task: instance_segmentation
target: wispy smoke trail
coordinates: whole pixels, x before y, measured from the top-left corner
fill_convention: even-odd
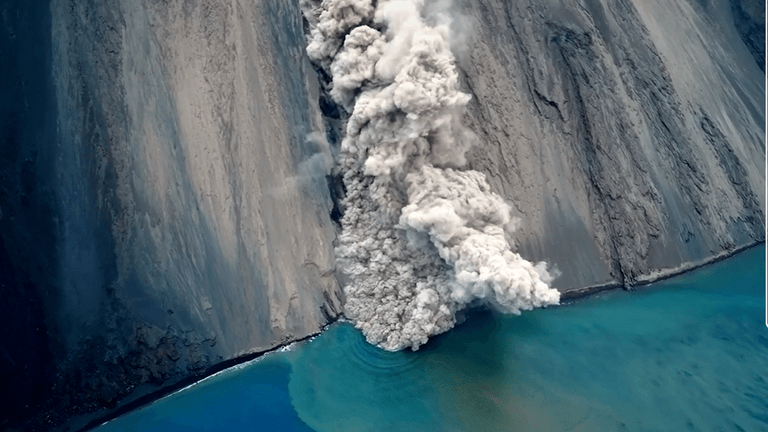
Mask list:
[[[340,164],[347,192],[341,233],[336,251],[340,269],[346,277],[346,314],[363,331],[369,341],[389,350],[416,349],[430,337],[453,327],[456,312],[470,304],[482,303],[510,313],[559,302],[559,292],[547,285],[552,281],[544,263],[533,264],[510,250],[506,235],[514,224],[507,203],[491,191],[482,173],[459,170],[477,137],[459,122],[470,97],[458,90],[458,77],[450,44],[450,20],[443,7],[431,7],[420,0],[302,0],[302,6],[311,28],[307,54],[332,77],[331,97],[350,113],[341,147]]]

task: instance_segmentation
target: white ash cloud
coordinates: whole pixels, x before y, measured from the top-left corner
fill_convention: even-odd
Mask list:
[[[335,160],[332,148],[323,134],[316,132],[308,134],[305,138],[305,143],[306,153],[310,156],[298,163],[295,175],[289,176],[282,179],[282,184],[274,187],[265,192],[271,196],[282,199],[287,199],[290,195],[290,191],[301,190],[312,190],[319,182],[325,183],[325,177],[332,174],[335,166]]]
[[[389,350],[418,349],[430,336],[446,331],[455,324],[455,312],[472,304],[485,304],[507,313],[559,303],[559,292],[548,286],[552,279],[544,263],[533,264],[511,250],[508,239],[515,222],[504,199],[492,192],[482,173],[460,169],[465,163],[465,154],[477,139],[460,121],[470,96],[459,91],[459,79],[451,46],[451,21],[445,1],[397,0],[327,0],[319,1],[305,0],[301,2],[310,26],[309,56],[332,77],[331,97],[350,113],[341,147],[340,166],[347,191],[342,227],[336,252],[339,267],[345,278],[346,313],[364,333],[369,341]]]
[[[509,206],[497,195],[491,192],[483,174],[475,171],[457,171],[424,165],[420,170],[407,176],[409,204],[402,209],[399,225],[404,228],[428,233],[431,241],[442,259],[453,268],[457,284],[451,292],[451,299],[465,305],[476,299],[483,299],[490,304],[505,312],[518,313],[523,310],[559,302],[559,293],[548,286],[551,280],[543,263],[535,265],[510,250],[505,234],[505,229],[512,221]]]

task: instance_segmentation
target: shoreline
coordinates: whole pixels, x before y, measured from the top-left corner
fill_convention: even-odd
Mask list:
[[[715,263],[722,261],[749,249],[761,245],[765,245],[766,241],[759,241],[722,252],[700,261],[685,263],[679,266],[666,269],[658,270],[647,275],[640,277],[635,284],[627,287],[623,284],[617,283],[607,283],[569,290],[561,292],[561,302],[584,299],[604,291],[619,289],[624,289],[631,291],[642,288],[648,285],[670,279]]]
[[[292,345],[308,341],[321,334],[331,325],[344,318],[340,315],[323,326],[319,331],[295,340],[285,342],[263,351],[256,351],[215,364],[207,368],[204,372],[187,377],[173,383],[148,392],[133,399],[96,417],[82,416],[79,423],[75,417],[68,422],[60,426],[55,430],[67,430],[74,426],[73,430],[77,432],[84,432],[92,430],[119,417],[147,406],[167,396],[200,383],[226,370],[240,366],[274,352],[278,352]],[[74,425],[85,421],[85,425],[80,426]]]
[[[202,373],[187,377],[167,386],[161,387],[138,397],[104,414],[86,421],[85,425],[74,430],[78,432],[84,432],[92,430],[106,423],[131,412],[140,409],[174,393],[197,384],[223,371],[252,361],[271,353],[280,351],[292,345],[310,340],[320,335],[332,325],[338,322],[346,320],[342,313],[326,324],[317,332],[289,342],[282,343],[268,350],[251,353],[218,363],[211,366]],[[765,245],[766,241],[760,241],[716,254],[702,261],[687,263],[677,267],[657,271],[638,279],[638,282],[628,290],[634,290],[645,286],[681,275],[724,260],[744,251],[760,245]],[[570,290],[561,293],[561,304],[555,307],[566,306],[577,300],[585,299],[604,291],[626,288],[623,284],[613,283],[607,283]]]

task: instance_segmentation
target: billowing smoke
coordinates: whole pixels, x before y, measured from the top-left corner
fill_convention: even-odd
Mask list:
[[[302,5],[311,30],[307,54],[332,77],[331,97],[349,113],[339,164],[347,191],[342,227],[336,252],[339,267],[345,278],[346,314],[363,331],[369,341],[389,350],[416,349],[430,336],[446,331],[455,324],[455,312],[471,304],[485,304],[510,313],[558,303],[560,293],[547,285],[552,281],[544,263],[533,264],[510,250],[507,237],[514,225],[509,206],[491,190],[482,173],[459,170],[465,163],[465,154],[477,139],[460,121],[470,96],[459,91],[458,77],[450,43],[450,20],[443,7],[432,7],[421,0],[302,0]]]

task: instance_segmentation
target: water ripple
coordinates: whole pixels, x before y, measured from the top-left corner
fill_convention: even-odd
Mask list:
[[[353,338],[353,343],[348,348],[351,359],[357,367],[369,373],[378,374],[384,374],[391,378],[405,373],[412,369],[419,363],[419,355],[409,350],[405,350],[396,352],[390,352],[369,344],[362,336]]]

